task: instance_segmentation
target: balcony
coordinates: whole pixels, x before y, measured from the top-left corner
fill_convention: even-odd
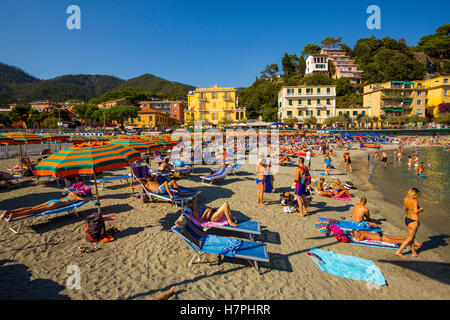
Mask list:
[[[234,101],[234,99],[230,97],[224,97],[223,100],[226,101],[232,101],[230,102]]]
[[[319,92],[321,93],[313,92],[315,93],[310,92],[306,93],[307,92],[304,92],[300,93],[288,93],[287,92],[286,97],[303,97],[320,96],[335,96],[335,93],[333,92]]]

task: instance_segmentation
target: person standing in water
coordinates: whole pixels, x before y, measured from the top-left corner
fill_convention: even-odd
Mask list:
[[[419,257],[415,249],[422,247],[414,241],[419,225],[419,213],[423,212],[424,209],[419,207],[417,199],[418,199],[420,195],[420,191],[415,188],[410,188],[406,196],[403,201],[403,207],[406,213],[406,217],[404,219],[408,235],[405,241],[404,241],[396,252],[396,254],[403,258],[405,258],[402,253],[403,249],[410,244],[413,257]]]
[[[387,157],[388,157],[386,152],[384,151],[383,151],[381,156],[382,156],[381,160],[382,162],[382,166],[386,167],[387,161]]]
[[[416,170],[416,174],[420,177],[424,176],[423,175],[424,169],[424,163],[423,161],[417,166]]]

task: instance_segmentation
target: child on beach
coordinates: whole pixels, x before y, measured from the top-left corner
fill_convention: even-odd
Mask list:
[[[424,163],[423,161],[417,166],[416,171],[416,172],[419,177],[423,176],[424,168],[423,169]]]

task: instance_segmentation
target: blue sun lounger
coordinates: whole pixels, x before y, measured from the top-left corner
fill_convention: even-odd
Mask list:
[[[22,225],[25,220],[42,216],[60,213],[65,212],[67,212],[78,215],[76,211],[76,209],[89,202],[82,200],[84,201],[75,202],[77,203],[68,206],[62,207],[52,210],[47,211],[40,213],[38,213],[28,217],[20,218],[14,220],[10,220],[9,224],[8,225],[10,230],[17,234],[18,234]],[[16,223],[19,223],[19,227],[15,230],[12,225]],[[6,216],[5,219],[6,221]]]
[[[114,176],[103,178],[97,179],[97,183],[101,184],[100,185],[98,189],[103,190],[104,186],[105,183],[109,183],[116,180],[120,180],[122,183],[124,179],[128,181],[132,176],[130,173],[125,175]],[[94,183],[96,181],[94,180],[90,180],[90,182]]]
[[[206,231],[211,228],[239,232],[248,234],[250,240],[254,241],[254,235],[261,235],[261,227],[259,221],[245,220],[238,220],[238,226],[223,225],[211,226],[202,226],[200,222],[194,220],[189,217],[189,215],[192,215],[191,209],[184,205],[182,214],[193,223],[201,228]]]
[[[191,222],[189,219],[182,215],[175,223],[175,225],[170,229],[181,238],[191,249],[194,253],[188,265],[189,267],[197,256],[199,263],[201,258],[201,253],[205,253],[228,256],[226,257],[245,259],[254,264],[259,276],[260,274],[258,262],[269,262],[269,257],[267,252],[267,248],[265,244],[229,238],[206,234],[203,230]]]
[[[218,171],[212,175],[204,176],[201,177],[203,185],[205,180],[210,182],[211,185],[215,180],[224,180],[229,173],[231,169],[231,167],[220,167]]]
[[[158,198],[164,200],[174,203],[178,208],[178,205],[184,206],[184,205],[188,200],[196,198],[200,191],[196,189],[189,188],[180,186],[179,187],[181,194],[173,194],[173,201],[168,194],[158,194],[154,193],[149,190],[141,183],[139,183],[139,187],[150,197]],[[143,179],[148,177],[151,173],[147,166],[136,166],[132,168],[133,174],[133,180],[140,182],[138,179]]]

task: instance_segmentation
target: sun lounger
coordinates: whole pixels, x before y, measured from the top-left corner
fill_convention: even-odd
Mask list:
[[[13,175],[9,173],[5,172],[0,172],[0,181],[4,181],[7,188],[11,185],[11,182],[15,180],[17,182],[19,182],[19,179],[24,177],[21,175]]]
[[[8,225],[9,229],[15,233],[19,233],[21,227],[24,221],[31,218],[36,218],[42,216],[48,215],[65,212],[73,213],[77,215],[78,216],[76,209],[89,202],[82,200],[84,201],[75,202],[77,203],[68,206],[62,207],[52,210],[47,211],[33,215],[28,217],[20,218],[14,220],[10,220],[9,224]],[[19,227],[16,229],[13,228],[13,224],[17,224],[15,223],[19,223]],[[5,217],[5,221],[6,219],[8,217]]]
[[[120,180],[123,183],[124,178],[127,182],[132,176],[129,172],[129,174],[117,176],[113,176],[104,178],[97,179],[97,183],[101,184],[99,186],[100,191],[101,190],[103,190],[105,182],[106,183],[110,183],[116,180]],[[90,180],[90,182],[94,183],[95,180]]]
[[[178,235],[193,251],[194,253],[188,265],[189,267],[197,256],[199,263],[201,258],[201,253],[205,253],[221,255],[233,258],[245,259],[254,264],[259,276],[260,274],[258,262],[264,262],[268,263],[269,259],[266,246],[265,244],[229,238],[206,234],[201,228],[197,226],[184,216],[180,216],[171,229],[171,231]]]
[[[205,221],[199,222],[192,214],[191,209],[184,205],[183,210],[183,214],[192,222],[206,231],[211,228],[214,228],[224,230],[239,232],[248,234],[250,240],[254,241],[254,235],[261,235],[261,230],[260,223],[256,221],[246,220],[237,221],[238,226],[230,226],[225,216],[223,219],[217,222]]]
[[[217,180],[224,180],[229,173],[231,169],[231,167],[220,167],[218,171],[212,175],[204,176],[201,177],[203,185],[205,181],[205,180],[210,182],[210,184]]]
[[[184,205],[188,200],[196,198],[200,190],[179,186],[181,194],[173,193],[173,199],[170,199],[170,196],[163,194],[164,195],[154,193],[149,190],[140,182],[138,188],[141,188],[149,197],[162,199],[163,200],[169,201],[173,203],[178,207],[178,205],[184,206]],[[148,177],[151,173],[147,166],[136,166],[132,168],[133,174],[133,180],[138,181],[138,179],[144,179]]]

